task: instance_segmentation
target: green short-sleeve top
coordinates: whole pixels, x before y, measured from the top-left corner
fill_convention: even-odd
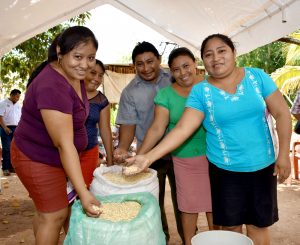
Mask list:
[[[156,106],[161,106],[165,108],[169,111],[169,120],[168,131],[172,130],[175,126],[181,117],[184,111],[187,98],[180,95],[175,91],[171,85],[159,90],[155,98],[154,102]],[[172,155],[178,157],[185,158],[206,155],[206,134],[204,129],[201,125],[198,130],[188,139],[179,147],[172,152]]]

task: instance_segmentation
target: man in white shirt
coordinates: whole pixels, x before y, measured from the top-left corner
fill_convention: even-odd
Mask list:
[[[10,144],[13,138],[13,134],[19,122],[21,115],[21,106],[18,102],[20,98],[21,91],[17,89],[13,89],[10,93],[10,97],[0,102],[0,120],[1,132],[2,154],[2,166],[3,174],[6,176],[10,175],[11,172],[15,172],[11,164],[10,157]]]

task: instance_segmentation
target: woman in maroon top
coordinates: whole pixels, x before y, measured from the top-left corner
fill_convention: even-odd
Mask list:
[[[17,174],[29,193],[38,212],[33,221],[36,244],[57,244],[60,231],[68,217],[68,204],[66,188],[66,177],[70,179],[81,200],[82,205],[87,215],[95,217],[100,215],[93,209],[93,205],[100,205],[99,201],[87,190],[81,171],[78,153],[85,149],[87,142],[87,138],[84,123],[88,115],[89,105],[83,81],[89,69],[95,65],[95,55],[98,47],[98,43],[93,33],[88,28],[81,26],[73,26],[61,33],[49,50],[48,63],[43,64],[28,87],[23,106],[21,120],[15,133],[14,140],[11,147],[12,161]]]

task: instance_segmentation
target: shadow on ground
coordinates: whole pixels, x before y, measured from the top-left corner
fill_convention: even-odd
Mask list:
[[[7,245],[14,245],[18,244],[30,245],[34,244],[34,238],[32,228],[32,219],[34,215],[34,209],[33,204],[26,190],[20,182],[16,174],[8,177],[2,177],[2,191],[0,194],[0,244]],[[271,227],[271,245],[293,245],[300,244],[300,181],[292,180],[290,185],[284,184],[278,185],[279,221]],[[171,238],[169,245],[181,245],[180,239],[176,229],[176,225],[171,202],[169,185],[167,183],[166,194],[166,198],[165,203]],[[206,231],[207,229],[205,214],[200,214],[198,221],[198,232]],[[59,244],[63,244],[64,233],[62,235]]]

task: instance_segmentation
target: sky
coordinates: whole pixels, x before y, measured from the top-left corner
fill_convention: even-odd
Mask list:
[[[86,22],[86,26],[90,28],[94,32],[99,43],[99,46],[97,54],[97,58],[106,64],[112,64],[129,63],[122,57],[131,57],[131,53],[137,42],[148,41],[155,45],[159,52],[162,53],[165,47],[165,42],[169,40],[157,32],[123,12],[107,4],[99,7],[93,10],[89,11],[92,15],[90,19]],[[174,46],[170,45],[165,49],[165,54],[168,54],[168,50]],[[131,63],[131,59],[127,59],[127,61]],[[164,61],[166,58],[164,54]]]

